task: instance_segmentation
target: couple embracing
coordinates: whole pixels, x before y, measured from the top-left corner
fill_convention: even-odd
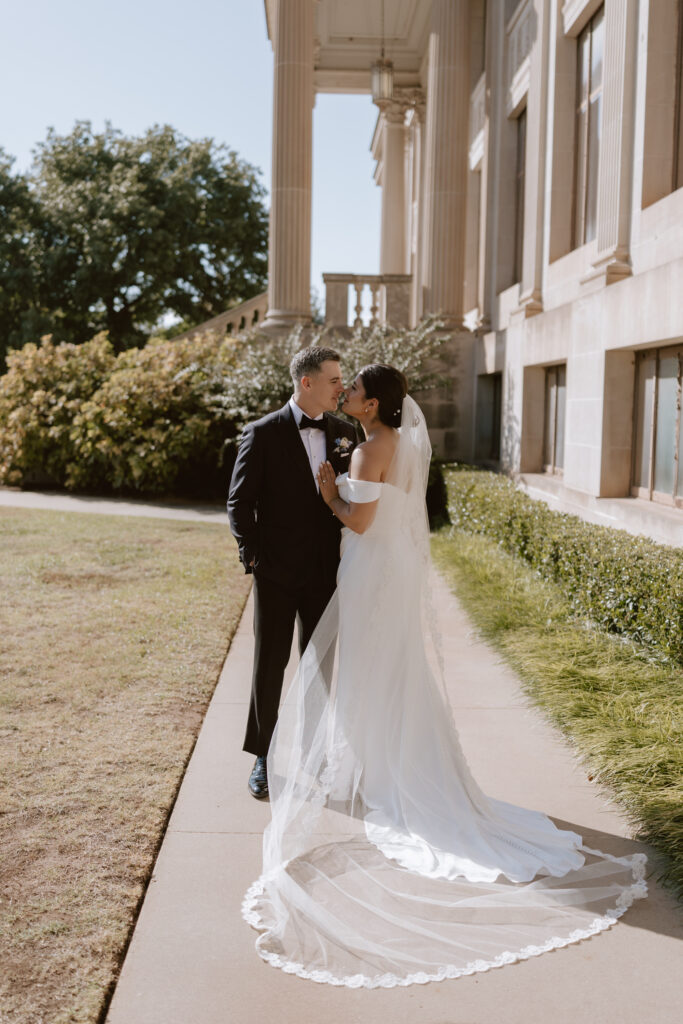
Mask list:
[[[345,390],[336,351],[312,346],[295,355],[290,366],[295,393],[285,407],[246,427],[233,473],[228,509],[245,571],[254,573],[255,659],[245,749],[257,757],[248,785],[254,797],[270,796],[271,820],[264,833],[262,874],[246,894],[242,916],[259,931],[256,950],[266,962],[306,979],[351,987],[386,987],[453,978],[520,960],[586,938],[610,926],[644,890],[644,855],[617,857],[586,847],[580,834],[559,829],[543,812],[519,807],[483,794],[465,763],[437,659],[429,657],[429,536],[425,500],[431,450],[425,419],[399,370],[378,363],[362,368]],[[300,662],[292,684],[281,703],[282,680],[298,618]],[[333,415],[343,394],[342,410],[360,423],[364,441],[348,422]]]

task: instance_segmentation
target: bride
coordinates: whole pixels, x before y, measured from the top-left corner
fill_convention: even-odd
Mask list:
[[[264,834],[263,872],[244,898],[243,917],[260,932],[255,945],[262,959],[300,977],[345,987],[388,987],[453,978],[524,959],[584,939],[609,927],[636,899],[646,895],[644,854],[617,857],[586,847],[578,833],[559,830],[545,814],[488,797],[478,787],[464,759],[446,695],[428,612],[429,539],[425,495],[431,451],[424,415],[407,393],[405,377],[393,367],[375,364],[359,371],[341,409],[359,420],[367,440],[354,450],[349,471],[335,478],[330,462],[320,466],[320,495],[344,525],[337,588],[306,649],[282,707],[267,759],[272,819]]]

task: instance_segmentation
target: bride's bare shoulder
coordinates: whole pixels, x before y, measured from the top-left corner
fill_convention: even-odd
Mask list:
[[[381,482],[394,454],[398,439],[394,431],[386,435],[368,440],[356,446],[352,454],[350,470],[352,478]]]

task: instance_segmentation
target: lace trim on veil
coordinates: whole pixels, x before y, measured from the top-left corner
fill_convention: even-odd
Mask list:
[[[614,907],[592,921],[586,928],[573,930],[567,937],[554,936],[539,946],[526,946],[519,950],[506,952],[489,961],[478,959],[461,968],[448,965],[433,973],[419,972],[402,976],[387,974],[370,977],[361,974],[339,977],[328,971],[306,969],[304,965],[259,948],[258,939],[256,945],[259,956],[272,966],[307,980],[342,987],[367,989],[401,987],[451,979],[482,972],[533,957],[582,941],[610,928],[636,900],[647,897],[648,891],[645,873],[647,858],[645,854],[637,853],[625,858],[620,858],[582,845],[581,850],[619,863],[630,864],[634,884],[620,892]],[[241,909],[242,917],[253,928],[261,930],[267,927],[257,909],[259,898],[265,894],[267,876],[261,876],[246,892]]]

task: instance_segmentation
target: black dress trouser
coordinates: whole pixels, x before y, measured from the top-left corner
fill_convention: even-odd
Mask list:
[[[277,719],[285,669],[289,660],[296,620],[299,628],[299,654],[303,654],[312,634],[336,587],[336,579],[322,579],[307,583],[303,586],[292,588],[260,576],[257,569],[254,573],[254,625],[255,649],[251,699],[247,726],[243,749],[257,756],[266,756]]]

